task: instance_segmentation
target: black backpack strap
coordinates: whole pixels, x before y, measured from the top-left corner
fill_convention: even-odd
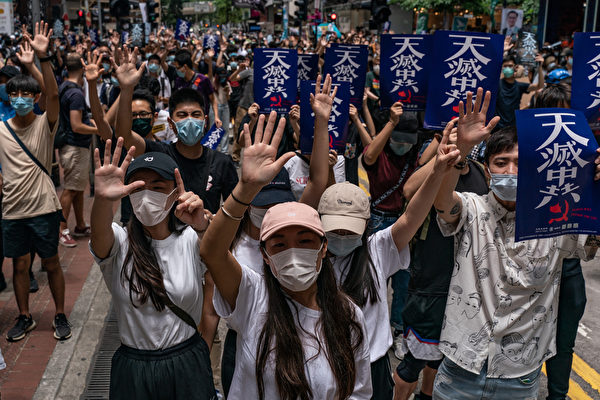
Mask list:
[[[31,152],[21,140],[17,135],[9,124],[8,121],[3,121],[6,127],[11,134],[15,140],[26,154],[46,175],[50,176],[49,172],[48,171],[43,165]]]
[[[169,297],[168,303],[166,303],[166,306],[176,315],[196,331],[198,330],[197,326],[193,318],[185,311],[179,307],[174,304]]]

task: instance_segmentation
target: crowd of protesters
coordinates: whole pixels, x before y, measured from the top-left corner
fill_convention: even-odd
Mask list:
[[[113,297],[121,343],[112,360],[110,397],[116,399],[215,399],[217,395],[209,357],[221,317],[228,326],[221,362],[222,395],[232,399],[409,399],[423,375],[417,399],[537,399],[541,367],[546,362],[549,399],[566,399],[577,326],[585,307],[585,286],[580,261],[594,258],[599,243],[594,236],[565,236],[514,243],[518,146],[515,117],[525,92],[533,92],[529,107],[570,107],[571,49],[544,49],[536,59],[538,67],[527,70],[516,64],[511,36],[506,39],[494,119],[486,121],[490,92],[465,93],[458,117],[439,132],[423,129],[423,113],[405,111],[400,101],[387,110],[380,109],[380,52],[378,36],[362,30],[325,35],[315,42],[303,38],[216,31],[220,49],[204,48],[201,33],[179,41],[172,30],[161,27],[144,46],[134,47],[116,30],[95,44],[88,36],[65,32],[59,39],[43,21],[3,40],[0,79],[0,157],[2,192],[1,257],[12,259],[13,285],[19,313],[5,339],[18,342],[37,326],[27,300],[38,287],[31,265],[38,255],[55,303],[54,338],[67,341],[72,328],[64,312],[65,281],[59,261],[59,247],[88,246]],[[287,48],[320,55],[320,67],[327,47],[334,42],[368,45],[369,61],[362,111],[351,105],[347,141],[343,155],[329,149],[328,122],[336,92],[330,76],[319,76],[309,102],[315,117],[312,153],[299,152],[300,107],[296,104],[287,115],[263,114],[254,99],[253,52],[257,47]],[[510,267],[526,271],[532,258],[544,263],[544,277],[508,281]],[[201,144],[201,140],[213,123],[226,131],[216,151]],[[84,196],[88,187],[94,198],[90,215],[84,213]],[[536,322],[536,313],[557,309],[544,326]],[[368,175],[368,190],[359,186],[361,169]],[[388,353],[401,360],[393,371]],[[480,284],[484,272],[495,286]],[[600,180],[600,164],[589,179]],[[0,270],[0,292],[8,287]],[[388,281],[394,298],[388,305]]]

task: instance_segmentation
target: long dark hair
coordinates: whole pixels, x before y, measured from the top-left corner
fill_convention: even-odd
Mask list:
[[[144,304],[150,299],[154,307],[158,311],[162,311],[169,300],[166,290],[164,286],[163,277],[151,242],[152,240],[149,233],[133,213],[128,224],[128,249],[121,272],[121,280],[122,284],[128,283],[130,300],[133,306],[137,308],[136,302],[134,300],[134,293],[139,304]],[[168,228],[170,232],[174,232],[179,235],[185,227],[179,222],[174,213],[176,204],[174,204],[168,216]],[[131,268],[128,272],[127,266],[131,260]]]
[[[255,368],[259,397],[262,400],[265,393],[263,374],[270,353],[275,352],[275,379],[280,397],[282,400],[311,399],[313,394],[305,372],[305,363],[303,346],[299,337],[294,317],[287,300],[287,296],[272,273],[266,262],[263,267],[268,296],[268,313],[259,338],[257,349],[257,359]],[[353,392],[357,373],[354,356],[365,339],[355,314],[355,310],[349,298],[338,289],[330,260],[326,256],[322,261],[320,274],[317,280],[317,303],[321,310],[321,315],[317,328],[321,330],[325,343],[324,349],[326,357],[335,377],[338,395],[337,400],[347,399]],[[315,335],[302,329],[308,335],[316,339]]]
[[[362,234],[362,245],[343,258],[346,263],[343,263],[348,270],[345,280],[341,284],[342,289],[359,307],[363,307],[369,299],[372,305],[381,300],[377,290],[380,284],[377,278],[373,262],[368,249],[368,230]],[[351,257],[349,264],[346,260]]]

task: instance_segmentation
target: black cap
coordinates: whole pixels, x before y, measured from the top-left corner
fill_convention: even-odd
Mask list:
[[[6,65],[0,69],[0,75],[6,76],[9,80],[10,79],[20,74],[20,70],[17,67],[9,65]]]
[[[282,168],[281,170],[271,182],[262,189],[252,201],[251,204],[258,207],[274,204],[284,203],[285,202],[296,201],[291,189],[291,185],[289,179],[289,175],[286,169]]]
[[[178,167],[175,161],[167,154],[159,152],[150,152],[142,154],[141,156],[135,158],[129,166],[126,173],[125,180],[127,184],[132,174],[141,169],[148,169],[154,171],[166,180],[175,180],[174,170]]]

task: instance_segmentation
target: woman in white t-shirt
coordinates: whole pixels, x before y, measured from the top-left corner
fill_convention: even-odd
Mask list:
[[[315,209],[305,204],[292,202],[275,205],[268,210],[261,225],[260,237],[263,260],[263,276],[238,263],[229,250],[240,220],[247,207],[263,186],[269,183],[292,154],[288,153],[276,160],[277,149],[286,123],[281,120],[271,144],[271,136],[276,115],[272,113],[263,135],[264,116],[259,117],[254,144],[244,150],[241,180],[216,215],[202,240],[200,253],[213,277],[217,289],[213,299],[216,311],[238,332],[241,347],[229,395],[230,398],[273,399],[321,398],[328,399],[370,399],[372,393],[368,344],[362,313],[358,307],[338,289],[331,265],[326,257],[327,244],[319,217]],[[247,125],[244,130],[245,143],[250,143],[250,134]],[[331,86],[325,85],[325,90],[328,94]]]
[[[438,190],[446,174],[458,159],[459,155],[454,146],[447,146],[448,135],[446,131],[443,148],[439,149],[435,166],[404,212],[392,226],[371,235],[366,230],[370,214],[369,200],[365,192],[357,186],[348,182],[331,185],[323,194],[318,208],[327,240],[330,257],[338,283],[342,289],[362,310],[366,321],[370,351],[372,385],[374,390],[372,399],[391,400],[393,396],[394,384],[387,354],[393,340],[388,324],[389,318],[389,310],[387,300],[387,280],[399,270],[408,268],[410,260],[408,244],[429,213]]]
[[[199,256],[199,238],[208,225],[209,213],[204,210],[199,196],[185,190],[174,160],[164,153],[147,153],[131,162],[135,149],[131,147],[122,165],[118,167],[123,141],[120,137],[111,163],[111,140],[106,141],[104,164],[100,164],[99,151],[95,149],[95,196],[91,216],[91,231],[90,249],[102,272],[115,306],[121,345],[114,355],[111,364],[110,399],[216,399],[208,347],[199,334],[197,328],[202,312],[204,275],[206,270]],[[133,214],[126,229],[112,222],[114,203],[128,194],[132,204]]]

